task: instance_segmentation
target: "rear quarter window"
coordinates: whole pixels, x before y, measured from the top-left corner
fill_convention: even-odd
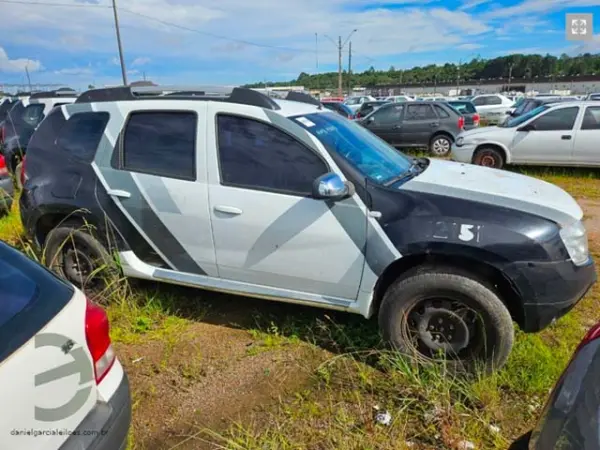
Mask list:
[[[44,117],[44,113],[45,105],[43,104],[29,104],[25,109],[22,116],[22,120],[28,125],[32,127],[36,127],[40,123]]]
[[[109,119],[109,114],[106,112],[90,112],[74,114],[69,119],[60,131],[56,144],[59,149],[66,151],[69,155],[85,161],[91,162],[93,159]]]

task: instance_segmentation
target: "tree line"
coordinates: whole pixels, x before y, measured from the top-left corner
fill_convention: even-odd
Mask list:
[[[368,70],[358,73],[351,73],[350,80],[345,70],[343,80],[345,89],[349,83],[353,86],[404,85],[438,83],[453,83],[459,79],[463,82],[505,78],[521,78],[526,79],[551,77],[556,79],[587,75],[600,75],[600,53],[596,54],[585,53],[577,56],[571,57],[565,54],[558,57],[548,54],[544,55],[534,54],[514,54],[491,59],[474,58],[470,61],[460,64],[448,63],[441,65],[430,65],[403,70],[397,69],[393,66],[386,70],[377,70],[371,66]],[[257,88],[267,86],[271,87],[292,85],[303,86],[308,89],[330,89],[337,88],[338,82],[338,72],[314,74],[303,72],[294,80],[279,82],[254,83],[246,86]]]

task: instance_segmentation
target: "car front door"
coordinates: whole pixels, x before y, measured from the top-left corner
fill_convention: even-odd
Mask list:
[[[405,145],[412,146],[428,146],[430,138],[433,133],[440,125],[439,119],[433,109],[432,104],[420,103],[407,103],[402,123],[401,134],[402,141]]]
[[[600,165],[600,148],[598,143],[600,142],[600,106],[587,106],[585,110],[580,128],[576,133],[575,137],[573,155],[573,162],[578,164],[587,165]]]
[[[512,161],[516,163],[553,164],[557,165],[570,163],[573,159],[574,127],[580,108],[576,106],[552,109],[517,128],[511,146]],[[532,128],[527,131],[527,124]]]
[[[336,202],[312,198],[313,182],[321,175],[336,170],[330,156],[320,154],[312,137],[298,124],[277,114],[249,107],[214,103],[208,106],[210,127],[207,133],[210,212],[219,275],[222,279],[252,285],[247,289],[256,289],[276,297],[284,296],[331,304],[347,305],[357,297],[365,259],[363,253],[366,242],[367,210],[352,199]],[[312,126],[308,119],[302,118],[303,126]]]
[[[99,147],[92,164],[100,183],[98,197],[103,209],[112,222],[121,224],[118,231],[129,239],[135,257],[144,263],[179,273],[218,276],[208,206],[208,188],[206,184],[205,141],[206,105],[201,102],[182,109],[180,101],[166,101],[158,102],[136,102],[135,106],[119,105],[118,115],[111,110],[106,134]],[[133,260],[128,262],[131,267],[152,279],[155,269]],[[109,198],[106,205],[102,199],[107,193]],[[149,247],[148,256],[140,252]]]
[[[364,126],[372,132],[392,145],[396,145],[400,146],[402,143],[402,120],[404,105],[400,104],[392,104],[381,107],[376,111],[364,122]]]

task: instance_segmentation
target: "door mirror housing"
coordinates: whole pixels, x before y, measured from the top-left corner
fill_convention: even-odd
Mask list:
[[[348,181],[344,181],[337,173],[330,172],[319,177],[313,182],[313,197],[317,199],[323,199],[340,200],[351,196],[355,193],[355,189],[352,183]]]
[[[528,124],[518,128],[517,131],[522,132],[527,132],[535,130],[535,125],[531,123],[529,124]]]

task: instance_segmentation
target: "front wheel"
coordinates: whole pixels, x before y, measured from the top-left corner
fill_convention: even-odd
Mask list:
[[[430,146],[430,152],[435,156],[441,157],[446,156],[450,153],[451,149],[452,141],[448,136],[444,135],[439,135],[434,137],[431,141]]]
[[[452,268],[431,267],[399,279],[386,291],[379,313],[379,322],[385,339],[400,352],[421,362],[431,362],[442,359],[455,369],[471,371],[479,367],[489,373],[501,367],[506,363],[513,344],[514,334],[512,319],[508,310],[494,291],[476,278]]]
[[[490,147],[486,147],[477,151],[473,159],[474,164],[492,168],[501,169],[504,165],[504,160],[503,156],[500,151],[494,148]]]

